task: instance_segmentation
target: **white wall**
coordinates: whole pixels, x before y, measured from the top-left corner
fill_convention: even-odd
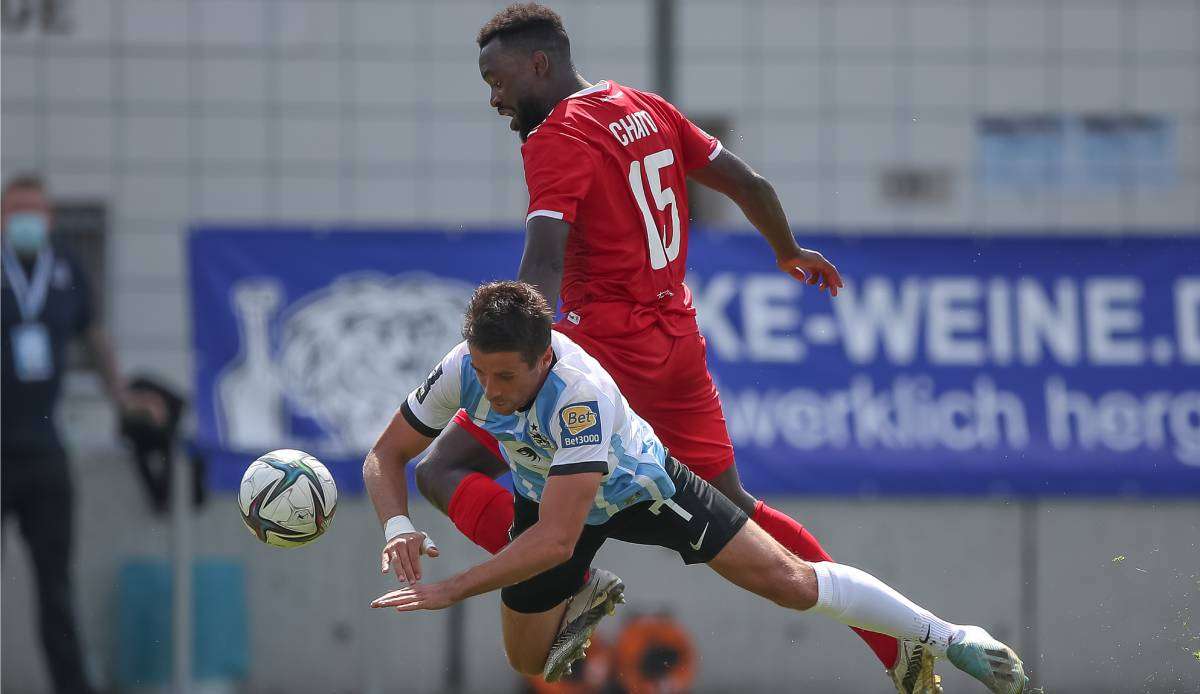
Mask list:
[[[740,2],[682,2],[681,103],[694,111],[731,113],[736,127],[732,147],[756,163],[780,188],[794,223],[845,228],[909,227],[1000,231],[1196,227],[1200,212],[1195,193],[1200,172],[1200,84],[1195,78],[1200,57],[1200,7],[1190,0],[1153,2],[1007,0],[933,0],[829,2]],[[1048,191],[996,192],[977,185],[971,174],[975,156],[974,119],[980,113],[1043,112],[1081,113],[1091,111],[1137,111],[1166,114],[1176,120],[1180,184],[1168,190],[1094,192]],[[954,175],[948,203],[910,208],[893,206],[880,196],[878,175],[881,165],[946,166]]]

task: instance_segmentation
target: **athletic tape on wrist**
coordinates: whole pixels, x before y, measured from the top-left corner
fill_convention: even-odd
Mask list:
[[[384,532],[386,542],[390,542],[398,536],[407,533],[420,533],[423,537],[423,548],[427,551],[432,548],[436,548],[435,544],[431,540],[426,533],[417,530],[408,517],[404,515],[398,515],[389,519],[385,524]]]
[[[390,541],[401,534],[418,532],[415,527],[407,516],[403,515],[398,515],[391,518],[386,522],[384,530],[386,541]]]

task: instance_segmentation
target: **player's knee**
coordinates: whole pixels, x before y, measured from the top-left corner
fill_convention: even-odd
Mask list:
[[[790,557],[788,561],[782,562],[772,572],[768,579],[769,589],[769,598],[778,605],[791,609],[804,611],[813,607],[817,601],[817,582],[810,566],[801,560]]]
[[[815,573],[808,562],[796,558],[791,574],[791,580],[793,588],[793,601],[792,608],[803,611],[810,609],[816,605],[818,597],[818,585]]]
[[[753,516],[757,502],[756,498],[744,489],[737,474],[736,469],[731,467],[726,471],[710,480],[710,484],[736,505],[749,516]]]
[[[438,465],[432,452],[414,467],[414,474],[416,485],[423,496],[429,498],[436,496],[437,482],[445,473],[445,468]]]
[[[730,498],[741,510],[749,516],[753,517],[758,503],[757,499],[738,484],[738,488],[739,492],[735,492]]]
[[[418,489],[426,499],[441,507],[447,506],[457,484],[471,472],[470,468],[461,459],[435,447],[415,466],[414,475]]]

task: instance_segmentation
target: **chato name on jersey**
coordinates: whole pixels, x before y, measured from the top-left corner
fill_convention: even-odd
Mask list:
[[[651,117],[645,110],[639,110],[607,125],[609,129],[622,146],[626,146],[653,133],[658,133],[658,129]]]

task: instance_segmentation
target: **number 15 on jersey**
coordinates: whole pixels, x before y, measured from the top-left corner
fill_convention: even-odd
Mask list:
[[[630,165],[628,177],[629,184],[641,212],[647,236],[651,268],[655,270],[664,268],[678,257],[681,243],[678,207],[675,194],[670,186],[663,188],[659,172],[674,163],[674,152],[670,149],[665,149],[646,156],[643,161],[633,161]],[[662,212],[669,204],[671,215],[671,222],[669,234],[665,224],[661,234],[649,207],[646,192],[647,185],[658,211]],[[643,169],[645,173],[645,186],[642,177]]]

